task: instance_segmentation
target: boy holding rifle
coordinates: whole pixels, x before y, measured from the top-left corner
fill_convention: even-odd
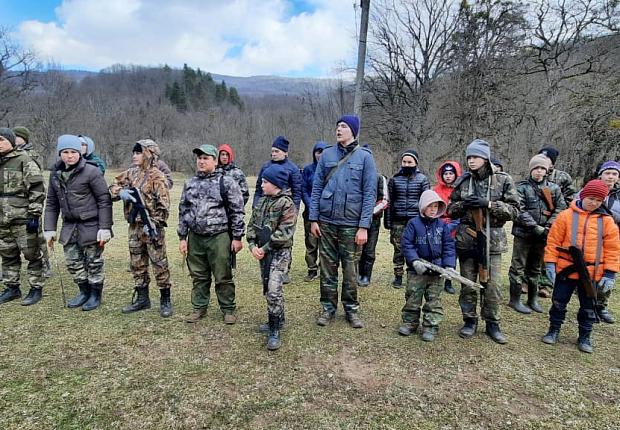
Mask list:
[[[608,194],[608,187],[603,181],[596,179],[587,183],[579,194],[579,198],[572,202],[570,208],[561,212],[549,232],[545,254],[545,259],[547,276],[554,282],[552,305],[549,312],[550,325],[548,332],[541,340],[546,344],[557,344],[561,327],[565,318],[567,305],[576,289],[580,304],[577,317],[579,326],[578,350],[590,354],[593,350],[590,338],[594,322],[598,322],[596,311],[597,290],[605,292],[614,289],[616,274],[620,268],[620,243],[618,239],[618,228],[607,210],[601,206]]]

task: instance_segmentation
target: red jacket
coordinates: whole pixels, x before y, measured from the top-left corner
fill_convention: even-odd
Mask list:
[[[454,189],[454,185],[459,177],[462,175],[462,170],[460,165],[457,161],[447,160],[441,164],[438,168],[435,173],[435,177],[437,182],[433,189],[442,199],[447,205],[449,202],[450,196]],[[441,171],[446,164],[450,164],[455,167],[456,171],[456,178],[452,185],[452,186],[445,184],[442,178]],[[445,213],[442,217],[442,219],[449,223],[450,219]]]

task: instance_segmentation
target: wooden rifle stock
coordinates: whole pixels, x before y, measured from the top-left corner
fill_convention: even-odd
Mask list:
[[[553,202],[553,197],[552,199],[551,191],[549,187],[542,187],[541,190],[541,196],[543,201],[549,210],[542,212],[546,216],[551,216],[554,210],[555,210],[555,206]]]
[[[488,250],[484,241],[486,241],[486,234],[484,234],[484,216],[482,208],[472,209],[472,216],[475,224],[476,232],[476,240],[478,252],[479,282],[484,285],[488,282],[488,271],[486,254]]]

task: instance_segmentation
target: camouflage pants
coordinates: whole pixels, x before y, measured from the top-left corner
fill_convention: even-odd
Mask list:
[[[235,309],[235,289],[231,264],[231,240],[229,234],[225,232],[212,236],[206,236],[195,234],[190,231],[188,237],[188,249],[187,264],[193,283],[191,301],[194,309],[202,309],[208,307],[210,300],[210,287],[213,276],[215,284],[215,290],[220,308],[223,313],[232,313]]]
[[[509,280],[512,285],[520,285],[525,282],[528,285],[538,285],[538,281],[540,276],[540,262],[543,258],[545,246],[545,242],[536,241],[533,239],[527,239],[518,237],[514,237],[512,258],[509,273]]]
[[[284,274],[288,272],[288,268],[291,258],[291,248],[284,248],[271,251],[272,257],[270,267],[268,287],[265,296],[267,303],[268,314],[279,316],[283,315],[284,311],[283,280]],[[264,263],[261,259],[261,268]]]
[[[407,221],[393,221],[390,231],[390,243],[393,245],[394,251],[393,255],[394,273],[395,276],[403,276],[404,272],[403,265],[404,267],[404,257],[401,250],[401,241],[403,233],[407,223]]]
[[[154,240],[149,237],[143,230],[143,226],[140,222],[135,224],[130,224],[128,230],[128,238],[130,258],[130,268],[133,275],[136,288],[144,287],[148,287],[150,283],[150,278],[148,270],[149,266],[149,261],[152,262],[155,279],[159,288],[163,289],[171,287],[170,275],[166,251],[165,236],[165,230],[161,227],[157,229],[158,233],[158,237]]]
[[[63,249],[67,268],[73,279],[74,283],[81,284],[88,283],[92,285],[103,285],[105,277],[104,274],[104,267],[103,252],[104,248],[95,243],[90,245],[80,246],[76,240],[65,245]]]
[[[319,238],[317,238],[312,235],[310,230],[311,222],[304,218],[304,225],[305,247],[306,248],[305,255],[305,260],[307,267],[309,271],[318,271],[318,260]]]
[[[368,231],[368,242],[362,247],[359,265],[359,272],[360,276],[371,276],[376,256],[376,247],[378,240],[381,224],[381,218],[374,218]]]
[[[407,284],[405,294],[405,304],[402,310],[402,318],[403,322],[418,323],[420,318],[420,311],[422,307],[423,317],[423,326],[428,327],[437,327],[442,320],[444,315],[441,300],[441,293],[443,290],[443,282],[439,276],[425,275],[418,275],[409,270],[407,273]],[[422,299],[426,299],[423,308],[422,306]]]
[[[320,284],[320,302],[325,310],[332,313],[336,312],[338,300],[338,268],[341,262],[343,273],[343,279],[341,293],[341,301],[346,313],[356,313],[360,309],[357,294],[357,265],[360,248],[354,241],[358,227],[349,227],[320,223],[321,237],[319,246],[321,277]]]
[[[19,287],[21,283],[20,280],[22,260],[21,255],[28,261],[27,269],[29,286],[33,288],[42,288],[44,284],[42,273],[42,258],[40,244],[40,239],[38,233],[28,233],[26,230],[26,225],[5,225],[0,227],[0,256],[2,259],[2,272],[3,282],[6,287]]]
[[[490,322],[499,323],[500,319],[500,313],[501,293],[499,289],[501,278],[501,254],[491,254],[489,257],[490,262],[488,286],[483,290],[483,296],[481,300],[481,316],[485,321]],[[463,319],[477,319],[477,303],[480,292],[477,288],[464,285],[462,286],[459,298],[459,303],[462,311]],[[468,256],[459,256],[460,271],[461,275],[473,281],[477,281],[478,273],[478,263],[475,257]]]

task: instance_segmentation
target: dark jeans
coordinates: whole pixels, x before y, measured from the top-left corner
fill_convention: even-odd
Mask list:
[[[553,291],[552,298],[552,305],[549,312],[550,325],[558,328],[562,325],[565,319],[567,305],[576,289],[580,305],[577,317],[578,323],[580,328],[588,331],[592,330],[593,325],[597,320],[594,307],[594,301],[586,297],[584,289],[578,286],[577,280],[567,279],[565,280],[556,280]]]
[[[376,250],[381,224],[381,217],[374,218],[367,233],[368,237],[367,243],[363,246],[359,263],[359,276],[366,276],[371,277],[372,271],[376,257]]]

